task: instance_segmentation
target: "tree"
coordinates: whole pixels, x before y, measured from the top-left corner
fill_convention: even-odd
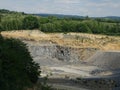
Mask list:
[[[0,32],[2,28],[1,21],[2,23],[2,15],[0,15]]]
[[[84,19],[89,20],[90,19],[88,15],[84,17],[86,18]]]
[[[2,22],[2,15],[0,13],[0,22]]]
[[[76,27],[78,32],[87,33],[92,33],[91,29],[84,23],[79,23]]]
[[[10,39],[5,39],[0,36],[0,90],[24,90],[26,88],[31,87],[37,82],[39,74],[40,74],[39,65],[33,61],[33,60],[28,51],[25,44],[18,40]]]
[[[26,29],[32,29],[39,28],[39,22],[37,18],[38,17],[30,16],[32,15],[25,17],[23,20],[23,28]]]

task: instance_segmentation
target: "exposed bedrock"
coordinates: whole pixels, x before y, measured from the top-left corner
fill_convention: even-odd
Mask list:
[[[54,44],[30,44],[29,42],[28,46],[29,50],[30,51],[32,56],[34,57],[32,58],[36,57],[40,57],[43,58],[41,57],[51,58],[55,58],[59,60],[64,61],[75,62],[88,59],[88,58],[94,54],[97,50],[96,48],[78,48],[70,47],[62,46]]]
[[[87,62],[93,65],[104,68],[109,69],[120,69],[120,51],[99,51],[95,53],[92,57],[87,60]]]

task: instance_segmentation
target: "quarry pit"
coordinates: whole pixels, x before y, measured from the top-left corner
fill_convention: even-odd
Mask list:
[[[47,34],[37,31],[16,31],[12,32],[2,32],[2,36],[9,38],[16,38],[21,40],[26,44],[31,55],[35,62],[39,63],[41,68],[41,77],[48,76],[53,86],[64,87],[62,90],[120,90],[120,41],[120,37],[116,37],[99,35],[78,34],[71,33],[65,34]],[[84,87],[80,89],[81,85]],[[72,85],[74,86],[70,88],[71,84]],[[64,89],[66,87],[68,89]],[[109,84],[110,86],[106,85]],[[103,87],[102,89],[100,88]]]

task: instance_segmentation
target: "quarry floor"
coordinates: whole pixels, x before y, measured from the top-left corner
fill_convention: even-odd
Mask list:
[[[51,85],[53,87],[58,89],[59,90],[120,90],[120,87],[114,88],[116,89],[110,88],[92,88],[92,89],[86,86],[83,86],[79,84],[75,85],[77,84],[71,81],[72,80],[73,80],[77,78],[84,78],[95,79],[96,81],[96,78],[107,78],[109,77],[111,79],[119,79],[118,83],[120,80],[120,71],[116,74],[115,72],[114,76],[112,72],[107,70],[106,72],[102,72],[102,74],[96,74],[98,75],[91,74],[91,72],[97,69],[98,70],[102,69],[96,66],[88,65],[87,65],[83,63],[84,64],[77,63],[79,64],[74,64],[68,63],[58,62],[58,60],[54,59],[44,59],[42,58],[39,62],[41,67],[42,73],[41,71],[41,76],[44,77],[48,75],[48,81],[49,85]],[[50,60],[49,62],[47,61]]]

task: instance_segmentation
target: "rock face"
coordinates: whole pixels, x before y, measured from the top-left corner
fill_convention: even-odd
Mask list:
[[[76,48],[63,46],[52,44],[30,44],[29,42],[28,46],[29,50],[30,51],[32,56],[35,57],[39,57],[43,58],[41,57],[51,58],[55,58],[62,61],[71,62],[76,62],[78,61],[87,59],[94,54],[97,50],[98,49],[92,48]]]
[[[87,61],[93,65],[98,66],[103,68],[114,69],[120,69],[120,51],[98,51],[97,53],[87,60]]]

